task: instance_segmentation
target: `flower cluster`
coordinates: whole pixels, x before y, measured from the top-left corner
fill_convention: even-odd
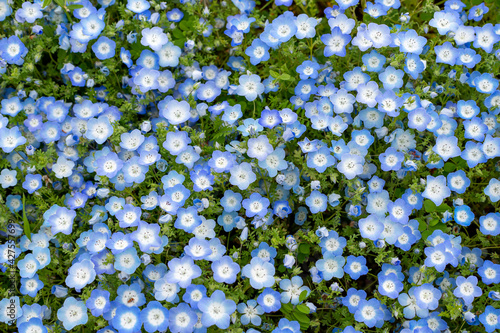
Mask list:
[[[423,333],[500,330],[500,22],[499,9],[495,2],[410,0],[337,0],[335,5],[313,0],[227,1],[68,0],[0,1],[0,230],[0,269],[7,278],[0,283],[0,328],[25,333],[81,330],[102,333],[168,332],[179,333],[215,331],[293,333],[306,332],[351,333],[367,331]]]

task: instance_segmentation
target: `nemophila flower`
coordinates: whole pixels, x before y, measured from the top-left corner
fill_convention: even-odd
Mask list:
[[[323,255],[323,259],[318,260],[315,265],[318,270],[320,271],[322,276],[324,280],[329,281],[334,277],[338,278],[342,278],[344,274],[344,270],[343,267],[345,263],[345,258],[341,256],[337,256],[330,252],[328,252]]]
[[[180,48],[171,42],[168,42],[162,46],[161,49],[155,52],[158,58],[158,65],[161,67],[176,67],[179,63],[179,59],[182,52]]]
[[[380,25],[375,23],[369,23],[366,31],[369,38],[373,44],[374,48],[379,48],[391,45],[392,39],[389,27],[384,24]]]
[[[426,255],[425,264],[428,267],[435,267],[438,272],[443,272],[447,264],[453,260],[453,256],[451,252],[447,251],[446,246],[443,242],[433,247],[426,247],[424,251]]]
[[[464,137],[467,139],[472,139],[478,141],[484,141],[485,135],[488,131],[488,127],[481,119],[477,117],[473,117],[471,120],[467,120],[463,122],[464,128]]]
[[[472,304],[475,297],[481,296],[483,292],[482,292],[481,288],[477,286],[478,280],[476,276],[470,276],[466,278],[462,276],[457,276],[456,281],[457,286],[453,293],[456,297],[464,299],[465,304]]]
[[[452,194],[449,188],[446,184],[446,178],[441,175],[436,177],[431,176],[427,176],[427,182],[425,190],[422,194],[423,197],[428,199],[434,202],[436,206],[440,206],[444,199],[448,198]]]
[[[180,289],[177,283],[171,283],[163,274],[163,277],[157,279],[154,283],[154,296],[156,300],[160,301],[175,302],[179,299],[177,295]]]
[[[15,35],[0,40],[0,57],[5,60],[7,64],[11,64],[22,65],[24,61],[23,57],[28,53],[28,49],[27,49],[22,41]]]
[[[442,293],[436,288],[432,284],[426,283],[424,285],[418,286],[413,289],[413,294],[415,298],[417,306],[423,309],[435,310],[438,306]]]
[[[455,31],[462,23],[457,12],[453,11],[438,11],[434,13],[433,18],[429,21],[429,25],[433,27],[437,28],[440,35],[446,35],[450,31]]]
[[[238,165],[233,167],[230,171],[231,176],[229,181],[232,185],[237,186],[241,190],[246,190],[256,179],[256,174],[252,171],[252,167],[248,162],[243,162]]]
[[[488,285],[492,284],[496,284],[500,283],[500,265],[496,264],[495,264],[489,260],[485,260],[483,265],[478,269],[478,273],[481,277],[482,278],[482,282]]]
[[[403,284],[397,277],[396,273],[392,273],[380,276],[379,276],[378,280],[379,284],[378,290],[380,294],[388,297],[394,299],[396,299],[401,291],[403,290]]]
[[[251,323],[256,326],[260,326],[262,321],[261,320],[260,315],[264,314],[264,311],[260,305],[258,305],[256,300],[250,298],[246,304],[242,303],[238,304],[237,308],[238,312],[242,314],[240,320],[243,325],[247,325]]]
[[[261,82],[261,78],[255,74],[249,75],[243,75],[239,77],[239,84],[237,87],[236,92],[239,96],[243,96],[249,101],[253,101],[260,95],[264,92],[264,86]]]
[[[175,228],[184,230],[186,232],[193,232],[195,228],[199,226],[202,222],[197,209],[195,206],[193,206],[186,208],[179,208],[177,211],[177,218],[174,225]]]
[[[138,226],[138,224],[140,220],[142,212],[140,207],[136,207],[130,204],[125,204],[122,209],[118,210],[115,214],[116,217],[119,221],[119,225],[121,228],[132,227]]]
[[[92,140],[99,144],[103,144],[113,133],[113,128],[110,123],[108,117],[104,116],[100,116],[99,118],[93,118],[88,120],[87,125],[87,129],[84,135],[87,139]]]
[[[472,168],[481,163],[485,163],[487,160],[482,150],[482,144],[480,143],[476,143],[471,141],[467,141],[465,145],[465,149],[462,151],[461,156],[463,159],[467,161],[468,168]]]
[[[112,40],[106,37],[102,36],[92,45],[92,49],[95,55],[99,60],[103,60],[111,58],[115,56],[116,43]]]
[[[379,159],[381,163],[381,167],[383,171],[389,171],[393,170],[397,171],[397,170],[401,169],[401,164],[404,160],[404,154],[391,147],[389,147],[384,153],[379,155]]]
[[[130,275],[134,273],[141,263],[136,250],[134,247],[129,247],[124,250],[120,252],[115,254],[114,259],[114,268],[119,271]]]
[[[486,53],[491,53],[493,49],[493,45],[498,42],[500,38],[495,32],[491,23],[487,23],[481,27],[474,27],[476,37],[473,44],[474,48],[482,48]]]
[[[364,160],[361,156],[355,155],[348,153],[346,153],[341,155],[340,161],[337,165],[337,170],[343,174],[347,179],[352,179],[359,175],[363,173],[363,168]]]
[[[169,323],[168,328],[174,333],[186,333],[193,332],[193,329],[196,324],[198,320],[198,316],[187,303],[181,303],[176,307],[169,309]]]
[[[353,105],[356,100],[356,99],[353,95],[348,93],[345,89],[341,88],[336,92],[329,97],[330,100],[333,105],[334,111],[334,112],[338,114],[347,113],[352,113],[353,109]]]
[[[256,65],[263,61],[265,61],[269,60],[270,56],[269,52],[269,46],[261,40],[259,39],[254,39],[252,42],[251,46],[247,47],[247,48],[244,53],[250,57],[250,62],[252,65]]]
[[[85,304],[90,311],[91,311],[92,315],[97,317],[110,310],[110,294],[107,290],[94,289],[91,293]]]
[[[242,268],[241,275],[250,279],[250,285],[255,289],[260,289],[273,286],[275,282],[274,276],[275,272],[274,265],[269,262],[264,260],[259,257],[254,257],[249,264],[248,264]]]
[[[438,45],[434,47],[434,48],[436,55],[436,63],[442,63],[447,64],[452,66],[455,65],[457,58],[459,54],[458,49],[456,49],[450,42],[446,42],[441,45]]]
[[[351,36],[348,34],[344,34],[339,27],[334,27],[331,32],[331,34],[326,34],[321,36],[321,40],[325,45],[324,53],[325,57],[330,57],[336,55],[342,57],[346,56],[346,47],[351,40]]]
[[[242,203],[243,209],[244,207],[246,211],[245,215],[248,217],[252,217],[257,216],[264,217],[267,213],[267,209],[270,203],[268,199],[264,197],[257,193],[252,193],[248,199],[244,199]]]
[[[180,258],[174,258],[168,262],[168,266],[170,270],[165,277],[172,283],[177,283],[180,287],[185,288],[190,285],[192,280],[200,276],[201,274],[201,269],[194,263],[193,259],[188,256]]]
[[[469,226],[474,219],[475,217],[474,213],[472,212],[470,207],[466,205],[462,205],[462,206],[455,207],[454,214],[454,219],[456,223],[460,225],[465,227]]]
[[[373,241],[376,241],[384,230],[384,223],[380,222],[376,215],[370,215],[367,217],[359,220],[359,227],[362,238],[367,238]]]
[[[414,79],[418,79],[419,75],[423,72],[426,67],[426,64],[422,61],[418,55],[414,54],[408,54],[406,58],[405,63],[404,71],[408,74]]]
[[[319,212],[323,212],[327,210],[328,199],[326,195],[316,190],[315,190],[311,192],[311,193],[306,199],[305,201],[311,212],[311,213],[315,214]]]
[[[366,66],[366,70],[372,72],[380,72],[385,64],[386,62],[386,57],[382,55],[375,50],[373,50],[368,54],[364,54],[362,57],[363,64]]]
[[[318,150],[313,152],[308,153],[307,158],[307,166],[316,170],[317,172],[322,173],[328,168],[334,165],[336,161],[334,156],[332,156],[330,150],[326,147],[322,147]]]
[[[368,300],[360,300],[356,311],[354,317],[357,322],[362,322],[370,328],[374,327],[378,321],[383,320],[384,314],[380,307],[380,302],[376,299],[372,299]]]
[[[383,82],[384,89],[390,90],[394,89],[398,89],[402,87],[403,83],[404,71],[395,68],[391,66],[390,66],[385,69],[385,71],[381,72],[378,76],[381,82]]]
[[[483,324],[486,331],[486,332],[490,333],[495,331],[496,330],[500,329],[500,310],[497,309],[490,305],[487,305],[484,312],[480,315],[479,316],[479,321]]]
[[[489,159],[500,156],[500,138],[494,138],[489,134],[487,134],[485,139],[481,147],[482,152],[487,159]]]
[[[144,0],[128,0],[127,3],[126,8],[133,12],[137,14],[143,13],[144,12],[150,8],[150,5],[148,1]]]
[[[378,95],[381,94],[377,83],[373,81],[370,81],[365,84],[359,84],[356,88],[357,92],[356,99],[357,102],[365,104],[369,106],[369,107],[373,107],[377,104],[377,100],[376,100]]]
[[[96,276],[96,271],[95,273],[94,265],[89,259],[85,259],[73,264],[68,271],[68,275],[65,281],[66,285],[71,288],[75,288],[76,290],[80,290],[84,287],[93,282]]]
[[[288,166],[288,162],[284,159],[286,154],[283,148],[277,148],[271,153],[263,160],[258,163],[260,167],[267,170],[270,177],[275,177],[279,171],[285,170]]]
[[[316,35],[316,31],[315,28],[318,23],[318,22],[315,18],[307,16],[306,14],[299,14],[295,20],[295,24],[297,28],[295,33],[296,39],[312,38]]]
[[[489,198],[493,203],[494,203],[500,200],[500,180],[493,178],[491,178],[489,182],[488,186],[485,187],[484,192]]]
[[[406,31],[400,32],[397,35],[400,44],[399,45],[400,51],[404,53],[409,53],[419,55],[423,52],[424,45],[425,47],[427,40],[424,36],[419,36],[415,30],[411,29]]]
[[[9,129],[5,127],[0,128],[0,147],[5,153],[9,153],[18,147],[26,143],[26,139],[20,131],[18,126],[15,126]]]
[[[17,171],[15,170],[3,169],[0,174],[0,183],[3,189],[14,186],[17,184],[17,177],[16,179]],[[27,177],[33,175],[28,174]],[[40,185],[41,187],[41,183],[40,181]],[[40,180],[41,182],[41,177]]]
[[[247,145],[248,143],[247,155],[250,157],[255,158],[261,161],[265,160],[268,155],[273,152],[273,148],[269,141],[268,137],[265,135],[261,135],[258,137],[249,139]]]
[[[119,305],[115,311],[115,315],[112,319],[112,324],[119,332],[130,333],[141,331],[140,330],[142,326],[142,321],[140,315],[141,311],[137,306],[129,307],[123,305]]]
[[[227,299],[223,291],[217,290],[212,293],[211,297],[204,298],[203,300],[198,303],[198,307],[203,313],[201,320],[202,324],[207,327],[214,325],[221,329],[227,329],[230,324],[230,315],[236,311],[236,305],[234,301]]]
[[[237,275],[240,271],[240,266],[236,263],[234,263],[230,256],[223,256],[219,260],[212,262],[211,267],[214,275],[214,280],[220,283],[227,283],[231,284],[235,282]]]
[[[474,78],[474,84],[477,91],[481,93],[488,94],[495,92],[499,85],[499,81],[492,76],[492,75],[488,73],[485,73],[481,75]]]
[[[221,198],[220,203],[226,212],[236,212],[240,210],[241,208],[242,195],[240,193],[236,193],[231,190],[226,190],[223,197]]]
[[[468,178],[463,170],[460,170],[455,172],[447,174],[447,179],[448,187],[453,191],[457,193],[461,194],[465,193],[466,189],[470,186],[471,182],[469,178]]]
[[[290,279],[281,280],[279,284],[281,289],[285,291],[281,293],[281,303],[290,303],[296,305],[300,303],[300,295],[304,290],[308,296],[310,294],[310,290],[307,286],[303,286],[303,282],[302,278],[298,276],[295,276]]]
[[[362,256],[356,257],[351,255],[347,257],[346,264],[344,268],[344,270],[353,280],[357,280],[360,276],[368,274],[368,268],[366,265],[366,259]]]
[[[168,327],[169,321],[168,322],[169,314],[168,309],[161,305],[161,303],[157,301],[150,301],[145,308],[141,309],[140,318],[144,326],[144,329],[149,333],[160,331],[166,331]]]
[[[154,90],[158,88],[158,80],[160,72],[154,69],[145,68],[141,68],[139,72],[135,75],[133,79],[133,83],[137,86],[137,91],[144,94],[150,90]]]
[[[83,301],[77,301],[74,297],[66,298],[62,307],[58,309],[57,314],[57,318],[62,322],[65,329],[70,330],[77,326],[86,324],[88,320],[87,309]]]
[[[141,44],[145,46],[149,46],[152,50],[156,51],[160,51],[163,46],[168,42],[168,36],[164,33],[162,28],[158,27],[154,27],[152,28],[144,28],[141,32],[142,36],[141,40]]]
[[[28,253],[23,259],[18,261],[17,266],[19,269],[19,273],[22,278],[33,278],[38,270],[40,265],[38,261],[34,255],[30,253]]]

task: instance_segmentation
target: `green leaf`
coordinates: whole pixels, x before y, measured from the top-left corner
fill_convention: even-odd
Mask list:
[[[297,310],[305,314],[309,314],[310,313],[310,309],[307,305],[303,304],[300,304],[296,306]]]
[[[291,75],[284,73],[286,74],[282,74],[280,77],[280,79],[286,81],[290,81],[294,79],[290,76]]]
[[[42,7],[44,7],[42,8],[46,7],[51,4],[52,0],[44,0]]]
[[[424,207],[426,212],[430,213],[431,212],[435,212],[436,210],[436,206],[433,202],[429,200],[425,200],[424,203]]]
[[[22,210],[23,216],[23,222],[24,232],[29,240],[31,241],[31,230],[29,222],[26,216],[25,205],[25,196],[23,193],[23,200],[22,202],[23,206]]]
[[[307,297],[308,293],[307,290],[303,290],[299,296],[299,302],[300,302],[304,301]]]
[[[278,79],[280,76],[280,74],[276,72],[271,70],[270,72],[271,76],[275,79]]]
[[[441,206],[436,207],[436,211],[439,212],[443,212],[452,210],[451,207],[446,204],[442,203],[444,204],[439,205]]]
[[[68,5],[67,8],[71,10],[80,9],[78,8],[82,8],[85,6],[78,4],[74,4],[76,5]]]
[[[445,162],[444,168],[445,172],[449,172],[448,173],[452,172],[456,170],[456,167],[454,163],[448,162],[446,164]]]
[[[298,250],[300,251],[298,252],[306,255],[309,255],[310,253],[310,245],[305,243],[301,243],[303,244],[300,244]]]

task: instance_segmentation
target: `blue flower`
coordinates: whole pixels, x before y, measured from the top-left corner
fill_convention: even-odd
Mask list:
[[[110,294],[107,290],[94,289],[91,293],[90,298],[87,299],[86,303],[85,303],[87,307],[91,312],[93,316],[97,317],[110,310]]]
[[[361,256],[356,257],[352,255],[351,255],[347,257],[346,264],[344,270],[353,280],[357,280],[360,276],[368,274],[368,268],[366,265],[366,261],[365,257]]]
[[[63,306],[57,310],[57,318],[62,321],[63,325],[66,330],[71,330],[77,326],[86,324],[88,320],[87,309],[83,301],[77,301],[74,297],[70,297],[65,299]]]
[[[362,322],[370,328],[374,327],[376,323],[384,318],[384,314],[380,307],[380,302],[376,299],[372,299],[368,300],[360,300],[356,311],[354,317],[357,322]]]
[[[224,292],[217,290],[213,292],[210,298],[204,298],[198,305],[199,308],[203,313],[201,320],[202,324],[207,327],[214,325],[221,329],[228,329],[230,322],[230,315],[236,311],[236,306],[235,302],[229,299],[226,299]]]
[[[456,281],[457,286],[453,293],[456,297],[464,299],[465,304],[472,304],[474,298],[482,295],[483,293],[480,287],[477,286],[478,280],[476,276],[470,276],[466,278],[462,276],[457,276]]]
[[[321,40],[325,45],[324,53],[325,57],[331,57],[332,55],[336,55],[342,57],[346,56],[346,47],[351,40],[351,36],[343,33],[339,27],[332,28],[331,34],[326,34],[321,36]]]
[[[500,329],[500,310],[497,309],[490,305],[487,305],[484,312],[480,315],[479,316],[479,321],[483,324],[486,331],[486,332],[491,333],[495,331],[496,330]]]
[[[116,43],[112,40],[106,37],[102,36],[92,45],[92,49],[94,53],[99,60],[103,60],[111,58],[115,56]]]
[[[197,324],[198,318],[197,314],[191,308],[187,303],[181,303],[176,307],[169,309],[169,323],[168,328],[174,333],[188,333],[193,332],[193,327]]]
[[[343,267],[345,263],[345,258],[341,256],[337,256],[330,252],[328,252],[323,255],[323,259],[318,260],[315,265],[317,269],[321,272],[323,279],[327,281],[331,280],[334,277],[338,278],[342,278],[344,274],[344,270]]]
[[[161,303],[157,301],[151,301],[147,303],[147,307],[142,309],[140,315],[141,320],[144,326],[144,329],[149,333],[160,331],[166,331],[168,327],[169,321],[168,322],[169,313],[168,309],[161,305]]]
[[[243,267],[242,271],[242,275],[250,279],[250,285],[255,289],[261,289],[267,287],[271,287],[274,285],[275,281],[274,277],[275,271],[274,265],[269,262],[262,259],[258,257],[254,257],[249,264]]]

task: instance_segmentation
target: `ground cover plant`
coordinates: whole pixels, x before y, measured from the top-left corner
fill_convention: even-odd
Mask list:
[[[0,0],[0,296],[0,331],[27,333],[66,332],[245,332],[249,333],[352,332],[492,332],[500,330],[500,13],[498,1],[354,0],[191,1],[121,0],[42,1]]]

